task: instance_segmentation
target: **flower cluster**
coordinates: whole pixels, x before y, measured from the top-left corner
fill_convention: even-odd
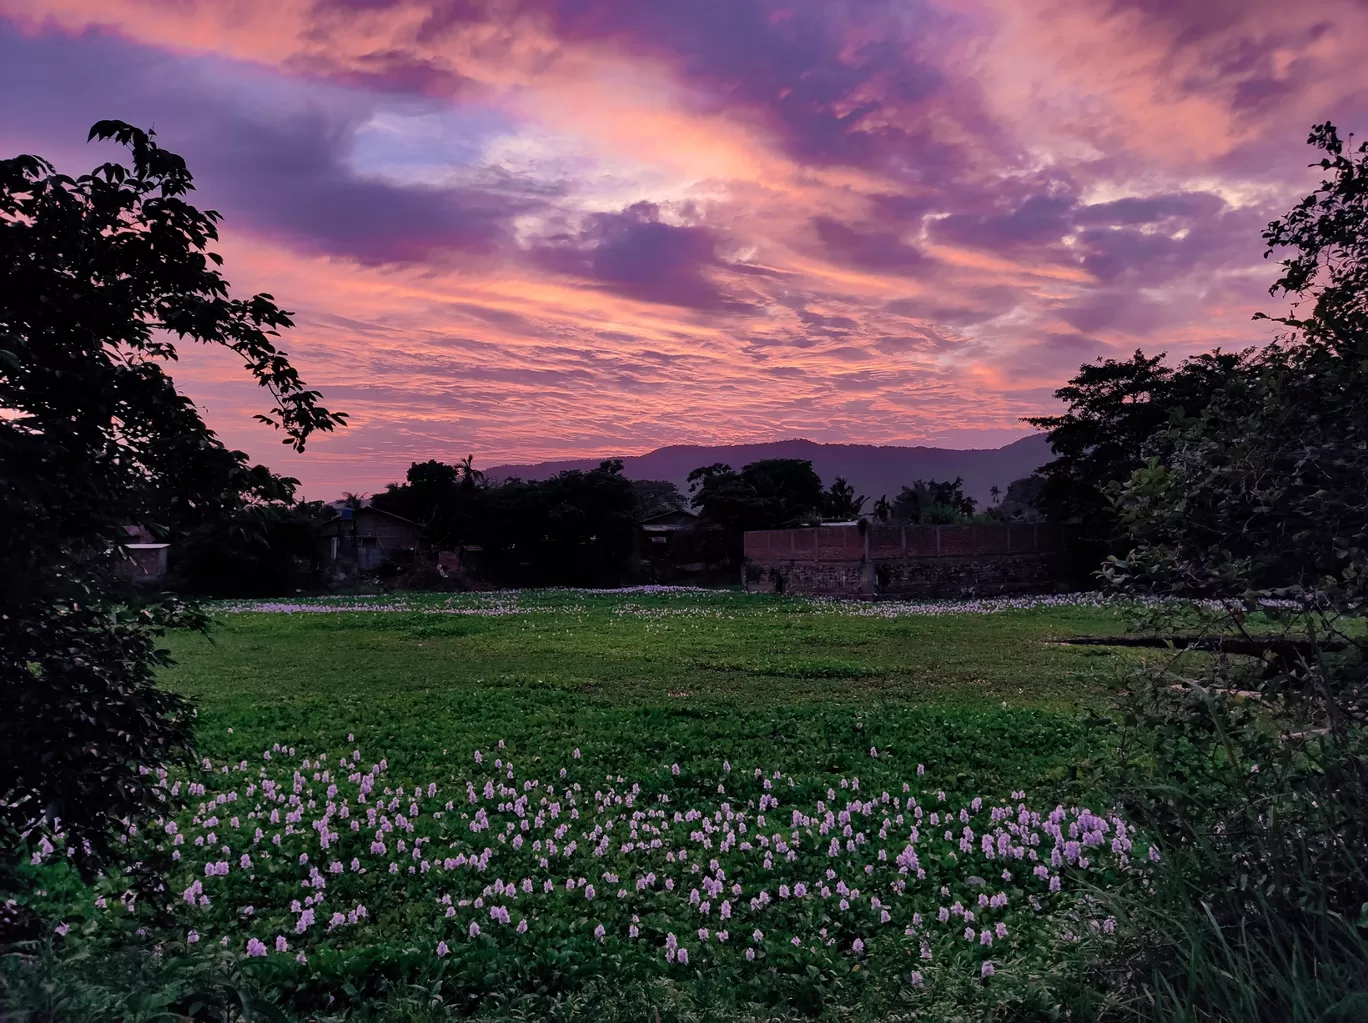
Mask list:
[[[832,952],[858,959],[892,948],[916,957],[924,974],[941,955],[986,977],[1023,952],[1022,944],[1073,930],[1108,933],[1111,923],[1089,915],[1082,891],[1144,868],[1152,854],[1120,817],[1079,807],[1031,808],[1021,791],[1004,800],[956,797],[933,785],[922,764],[902,776],[871,748],[869,777],[801,777],[758,766],[735,768],[730,761],[666,765],[638,780],[590,768],[575,751],[557,771],[524,774],[502,742],[465,760],[470,773],[458,781],[398,782],[385,759],[367,764],[356,747],[314,756],[275,744],[253,762],[205,763],[195,778],[159,778],[170,801],[191,797],[185,812],[129,835],[129,841],[171,855],[185,941],[226,941],[251,958],[324,948],[351,949],[393,940],[420,941],[436,956],[457,956],[479,944],[508,948],[572,932],[675,967],[721,959],[759,969],[802,970],[807,956]],[[416,907],[399,916],[372,915],[365,903]]]

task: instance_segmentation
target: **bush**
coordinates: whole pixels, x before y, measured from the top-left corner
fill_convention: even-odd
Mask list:
[[[1306,704],[1281,698],[1278,674],[1220,657],[1202,678],[1185,678],[1159,665],[1132,679],[1116,772],[1109,781],[1129,817],[1159,839],[1164,856],[1155,888],[1131,887],[1112,900],[1113,910],[1134,937],[1128,967],[1136,1006],[1159,1018],[1198,1020],[1364,1019],[1368,1012],[1368,742],[1361,726],[1331,733],[1305,714]]]

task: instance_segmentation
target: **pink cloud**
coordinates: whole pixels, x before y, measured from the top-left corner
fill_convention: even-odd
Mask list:
[[[885,443],[1015,435],[1081,361],[1142,347],[1174,353],[1259,342],[1266,334],[1249,320],[1271,276],[1257,232],[1313,183],[1300,142],[1311,122],[1329,117],[1363,130],[1368,80],[1352,42],[1368,33],[1362,5],[1329,0],[1308,11],[1275,3],[940,2],[659,4],[621,0],[529,0],[500,5],[439,0],[181,0],[0,0],[0,88],[30,98],[0,128],[4,149],[38,151],[79,172],[98,158],[80,142],[93,119],[110,116],[157,126],[162,143],[188,157],[205,203],[223,210],[228,276],[242,291],[270,290],[300,319],[286,348],[355,426],[292,457],[248,422],[260,399],[231,360],[192,354],[177,372],[230,442],[299,477],[318,496],[384,484],[414,459],[474,454],[487,462],[642,451],[664,443],[741,441],[794,435]]]

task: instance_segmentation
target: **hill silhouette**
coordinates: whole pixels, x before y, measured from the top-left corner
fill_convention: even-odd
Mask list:
[[[639,456],[623,456],[624,474],[631,479],[671,480],[687,496],[687,474],[696,468],[722,461],[739,470],[744,464],[767,458],[798,458],[810,460],[827,486],[839,475],[848,479],[855,490],[873,500],[886,493],[891,498],[902,486],[918,479],[964,479],[964,491],[983,506],[989,501],[991,488],[995,485],[1005,491],[1009,483],[1034,471],[1053,457],[1044,434],[1036,434],[999,448],[958,450],[929,447],[882,446],[859,444],[825,444],[802,439],[734,445],[669,445]],[[530,480],[543,479],[565,470],[595,468],[603,458],[586,458],[517,465],[497,465],[484,470],[492,482],[515,476]]]

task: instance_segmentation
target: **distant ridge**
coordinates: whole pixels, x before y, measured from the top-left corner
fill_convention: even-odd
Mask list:
[[[872,501],[887,493],[890,498],[904,485],[916,479],[964,479],[965,491],[982,505],[988,503],[993,485],[1005,490],[1009,483],[1034,471],[1053,458],[1044,434],[1036,434],[999,448],[958,450],[919,446],[915,447],[820,443],[802,439],[738,445],[669,445],[639,456],[623,457],[625,476],[634,479],[652,479],[673,481],[684,495],[688,493],[687,476],[693,469],[721,461],[738,469],[745,464],[766,458],[799,458],[809,460],[827,485],[838,476],[845,476],[858,493],[867,495]],[[595,468],[604,458],[586,458],[521,465],[497,465],[484,470],[492,482],[515,476],[530,480],[543,479],[565,470]]]

